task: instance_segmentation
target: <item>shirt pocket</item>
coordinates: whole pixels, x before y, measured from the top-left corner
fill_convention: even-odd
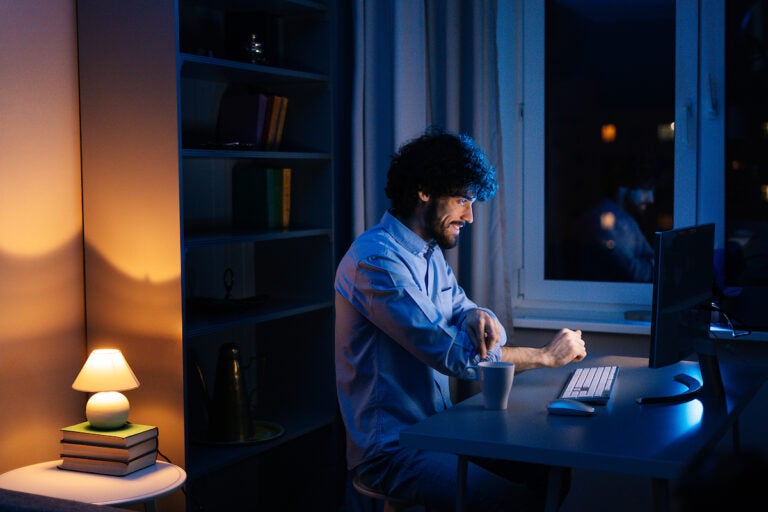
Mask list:
[[[440,313],[443,317],[449,319],[452,317],[453,309],[453,302],[452,287],[448,286],[440,289],[436,299],[436,306]]]

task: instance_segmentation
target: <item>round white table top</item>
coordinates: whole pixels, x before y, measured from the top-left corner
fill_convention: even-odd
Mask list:
[[[62,460],[54,460],[31,465],[12,470],[0,475],[0,488],[58,498],[66,499],[100,505],[126,505],[149,501],[170,493],[182,486],[186,479],[186,471],[175,465],[160,460],[153,465],[124,476],[113,476],[59,469]]]

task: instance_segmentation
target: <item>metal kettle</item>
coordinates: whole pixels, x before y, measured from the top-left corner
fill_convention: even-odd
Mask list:
[[[231,442],[246,441],[254,437],[254,423],[250,410],[250,396],[246,382],[239,346],[234,343],[226,343],[220,347],[218,357],[212,398],[206,406],[208,420],[207,437],[209,441],[220,442]],[[199,378],[206,397],[210,396],[200,366],[196,365]]]

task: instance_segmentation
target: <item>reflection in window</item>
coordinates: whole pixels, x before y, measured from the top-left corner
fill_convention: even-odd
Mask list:
[[[546,0],[546,128],[545,279],[638,282],[650,282],[653,261],[652,241],[654,231],[672,228],[673,195],[675,60],[675,0],[658,0],[628,3],[611,0]]]
[[[725,151],[726,217],[725,264],[723,268],[724,285],[722,306],[730,312],[739,326],[768,331],[768,316],[765,312],[765,305],[768,301],[768,192],[768,73],[768,3],[764,0],[727,0],[726,5],[726,145]]]

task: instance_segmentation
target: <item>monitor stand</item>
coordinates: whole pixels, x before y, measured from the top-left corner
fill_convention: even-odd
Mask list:
[[[676,404],[683,403],[696,398],[721,400],[725,395],[724,387],[715,345],[712,339],[697,343],[697,354],[702,377],[701,381],[687,374],[678,374],[673,379],[685,385],[687,389],[681,392],[670,395],[651,396],[636,398],[637,403],[642,405],[651,404]]]

